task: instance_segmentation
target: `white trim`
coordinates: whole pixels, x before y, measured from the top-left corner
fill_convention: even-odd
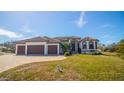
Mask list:
[[[53,44],[49,44],[49,43],[46,45],[60,45],[56,43]]]
[[[25,44],[15,44],[18,46],[25,46]]]
[[[59,56],[60,49],[60,45],[58,43],[57,48],[57,53]]]
[[[94,47],[92,48],[96,49],[96,43],[95,42],[97,41],[93,41],[93,45]]]
[[[25,55],[27,55],[27,43],[25,46]]]
[[[44,47],[44,55],[48,55],[48,44],[45,44]]]
[[[16,44],[15,54],[17,55],[18,45]]]
[[[26,42],[26,45],[45,45],[47,43],[45,42]]]

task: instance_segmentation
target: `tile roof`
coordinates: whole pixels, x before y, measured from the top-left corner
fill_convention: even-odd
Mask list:
[[[69,39],[74,40],[80,40],[81,38],[77,36],[69,36],[65,37],[55,37],[55,39],[58,39],[62,41],[63,40],[71,40]]]
[[[60,43],[60,40],[52,38],[50,38],[45,36],[43,37],[35,37],[30,39],[20,40],[15,42],[18,44],[23,44],[27,42],[42,42],[55,43]]]
[[[36,37],[28,39],[16,41],[16,44],[25,44],[27,42],[41,42],[54,43],[59,43],[64,40],[71,40],[69,39],[73,40],[84,41],[98,41],[100,40],[89,37],[86,37],[82,39],[81,38],[76,36],[64,37],[58,37],[52,38],[45,36],[43,37]]]
[[[88,37],[84,37],[86,38],[81,39],[81,41],[99,41],[99,40],[94,38]]]

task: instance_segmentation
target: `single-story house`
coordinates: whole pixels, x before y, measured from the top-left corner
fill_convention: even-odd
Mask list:
[[[71,47],[71,51],[75,53],[78,53],[80,48],[82,54],[83,53],[92,52],[97,50],[97,45],[99,40],[88,37],[86,37],[82,39],[79,37],[74,36],[66,37],[59,37],[51,38],[44,36],[46,37],[37,37],[29,39],[21,40],[16,42],[16,48],[15,53],[18,55],[40,55],[38,54],[43,55],[58,55],[63,53],[60,43],[63,42],[67,42],[69,43]]]

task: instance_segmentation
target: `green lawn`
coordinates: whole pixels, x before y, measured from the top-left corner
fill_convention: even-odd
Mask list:
[[[115,56],[97,55],[84,55],[80,54],[82,55],[75,55],[68,57],[67,58],[67,59],[59,61],[46,62],[42,62],[34,63],[27,64],[20,66],[17,67],[4,72],[0,74],[0,80],[124,80],[124,60],[120,59],[120,58]],[[57,72],[56,70],[56,66],[59,64],[63,69],[63,73]]]

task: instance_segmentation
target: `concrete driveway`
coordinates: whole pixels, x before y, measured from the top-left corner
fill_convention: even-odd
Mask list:
[[[1,55],[0,58],[0,72],[2,72],[9,69],[23,64],[35,62],[51,61],[54,60],[62,60],[66,58],[63,56],[19,56],[12,54],[4,54],[6,55]]]

